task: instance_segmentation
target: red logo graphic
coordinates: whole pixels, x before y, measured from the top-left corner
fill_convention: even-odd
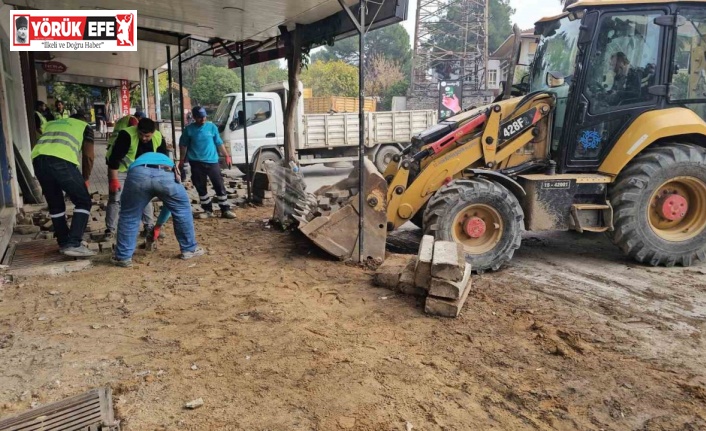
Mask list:
[[[125,15],[116,15],[117,33],[118,46],[134,46],[133,21],[134,18],[132,14],[127,14]]]

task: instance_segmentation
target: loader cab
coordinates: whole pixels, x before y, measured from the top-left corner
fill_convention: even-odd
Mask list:
[[[538,23],[536,27],[540,40],[531,73],[530,91],[549,91],[555,94],[557,100],[551,135],[551,157],[556,163],[561,173],[595,172],[627,127],[644,112],[662,108],[667,102],[668,82],[671,77],[667,71],[671,58],[668,37],[672,31],[668,17],[672,12],[668,5],[643,3],[632,7],[620,6],[595,9],[571,10],[559,17]]]

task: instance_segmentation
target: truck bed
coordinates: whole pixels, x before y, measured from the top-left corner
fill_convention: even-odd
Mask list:
[[[395,111],[366,113],[366,147],[374,147],[380,144],[407,143],[411,141],[411,137],[437,123],[437,112],[433,110],[419,110],[417,111]],[[358,113],[343,113],[339,114],[305,114],[302,119],[303,127],[302,139],[299,140],[299,149],[330,148],[334,147],[357,146],[359,138]]]

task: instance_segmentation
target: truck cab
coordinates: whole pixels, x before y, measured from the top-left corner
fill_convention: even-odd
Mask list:
[[[280,149],[283,144],[284,136],[284,118],[282,98],[276,92],[247,92],[245,96],[245,114],[243,119],[243,108],[242,93],[231,93],[224,96],[212,120],[218,127],[221,137],[230,150],[232,158],[234,164],[241,167],[253,162],[257,151],[267,152],[271,160],[281,159]],[[247,123],[248,147],[248,160],[246,160],[244,141],[244,127]]]

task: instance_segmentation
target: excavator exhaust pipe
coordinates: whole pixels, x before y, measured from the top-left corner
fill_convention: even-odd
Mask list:
[[[355,168],[347,178],[331,186],[324,187],[300,200],[295,205],[293,217],[299,222],[298,229],[318,246],[336,258],[347,261],[360,262],[359,254],[365,262],[375,262],[380,263],[384,262],[387,231],[387,183],[371,161],[365,158],[362,170],[365,188],[362,192],[364,197],[363,210],[364,221],[363,232],[363,252],[359,253],[359,202],[358,177],[360,169]]]

